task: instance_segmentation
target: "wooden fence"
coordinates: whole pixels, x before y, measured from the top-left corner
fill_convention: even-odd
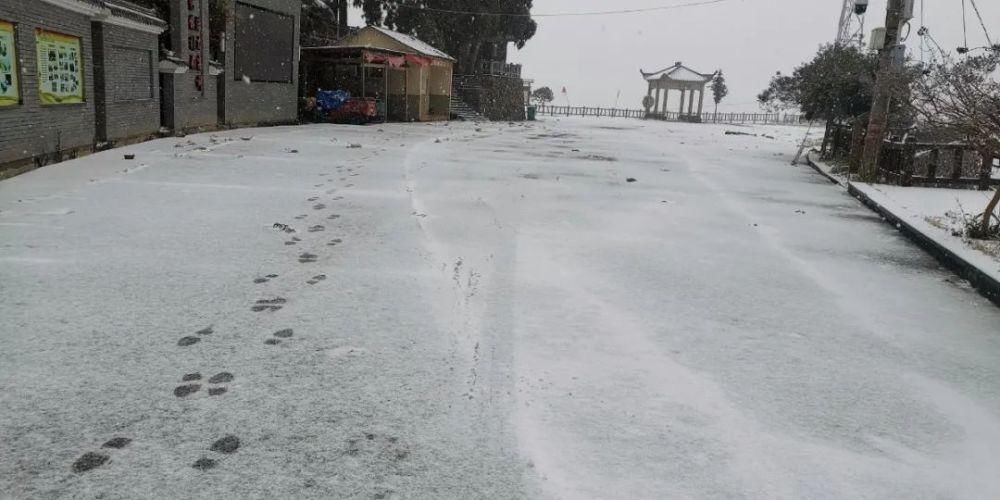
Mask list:
[[[576,106],[537,105],[537,116],[570,116],[613,117],[650,119],[670,121],[706,123],[763,124],[796,125],[809,123],[803,115],[795,114],[765,113],[704,113],[700,116],[692,114],[672,112],[660,113],[650,113],[641,109],[629,109]]]
[[[994,163],[997,159],[992,156],[984,155],[964,144],[948,144],[911,142],[901,143],[887,141],[883,144],[879,164],[879,174],[885,181],[906,186],[975,187],[984,191],[993,186],[1000,186],[1000,179],[993,177]]]

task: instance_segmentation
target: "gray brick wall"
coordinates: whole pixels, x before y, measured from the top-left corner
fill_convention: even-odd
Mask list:
[[[175,74],[169,73],[161,74],[164,104],[164,125],[176,131],[181,131],[217,125],[219,121],[218,78],[208,75],[209,61],[209,0],[198,0],[195,4],[198,8],[193,12],[189,10],[187,0],[172,0],[171,5],[170,34],[174,51],[177,57],[185,63],[189,62],[191,53],[200,55],[202,59],[203,72],[190,69],[185,73]],[[202,21],[201,30],[202,48],[192,50],[189,45],[188,15],[200,15]],[[200,73],[203,77],[203,91],[198,91],[196,84],[196,78]]]
[[[103,82],[105,95],[106,125],[106,135],[101,139],[111,141],[146,136],[156,133],[160,127],[160,103],[158,73],[155,65],[158,59],[158,39],[156,35],[104,23],[101,27],[102,37],[99,49],[103,50],[103,61],[105,68]]]
[[[225,33],[227,37],[225,59],[225,71],[221,77],[224,120],[227,125],[244,125],[290,123],[297,121],[298,109],[298,86],[299,70],[298,46],[301,11],[301,0],[235,0],[239,2],[294,17],[294,53],[291,83],[244,82],[241,75],[235,74],[234,39],[234,3],[230,5]]]
[[[0,164],[50,154],[58,148],[64,150],[93,145],[95,137],[95,123],[91,28],[89,18],[85,15],[66,10],[37,0],[0,0],[0,18],[16,24],[16,45],[20,68],[21,105],[0,107]],[[85,102],[81,104],[41,105],[39,98],[36,59],[35,28],[81,37]]]
[[[178,131],[217,125],[218,121],[217,77],[208,77],[204,82],[204,92],[197,91],[195,84],[195,74],[189,72],[181,74],[161,74],[162,80],[165,109],[165,126]]]

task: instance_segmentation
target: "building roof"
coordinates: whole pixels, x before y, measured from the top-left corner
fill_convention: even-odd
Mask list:
[[[659,71],[651,73],[647,73],[641,70],[640,71],[646,81],[658,80],[665,77],[670,80],[682,82],[705,83],[713,78],[715,74],[703,74],[695,71],[685,66],[680,62],[674,63],[674,65]]]
[[[439,50],[427,43],[412,36],[401,33],[380,27],[374,26],[370,26],[364,29],[373,29],[385,35],[410,48],[420,54],[450,60],[455,62],[455,59],[442,51]]]

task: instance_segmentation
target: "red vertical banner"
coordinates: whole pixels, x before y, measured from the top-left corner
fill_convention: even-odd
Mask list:
[[[200,92],[204,92],[205,70],[208,61],[204,61],[203,32],[203,4],[204,0],[186,0],[188,11],[187,20],[188,38],[187,36],[188,54],[188,61],[189,69],[198,73],[194,81],[195,88]]]

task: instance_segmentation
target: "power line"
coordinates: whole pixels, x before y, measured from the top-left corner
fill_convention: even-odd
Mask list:
[[[710,5],[734,0],[701,0],[678,4],[645,8],[625,9],[602,11],[578,12],[546,13],[512,13],[477,11],[471,11],[412,6],[401,4],[396,7],[416,10],[448,14],[505,17],[529,17],[533,18],[550,17],[568,17],[591,16],[634,14]]]

